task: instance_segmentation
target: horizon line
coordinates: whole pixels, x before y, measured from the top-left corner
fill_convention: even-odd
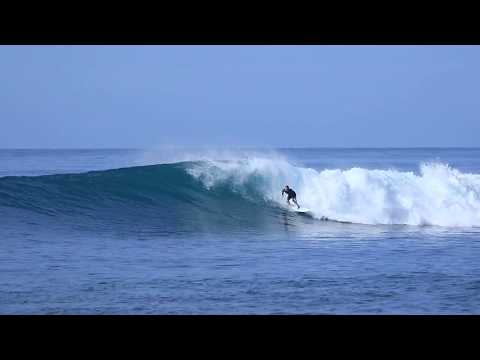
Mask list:
[[[234,150],[253,149],[270,150],[274,149],[279,150],[289,150],[322,149],[336,149],[340,150],[345,149],[366,150],[375,149],[480,149],[480,146],[404,146],[406,147],[398,146],[391,147],[379,146],[342,147],[340,146],[297,146],[287,147],[281,146],[281,147],[249,146],[233,146],[229,147],[225,146],[163,146],[165,147],[152,148],[144,147],[146,148],[136,147],[70,147],[40,148],[14,147],[0,148],[0,151],[23,150],[101,150],[149,150],[151,151],[169,149],[217,149]]]

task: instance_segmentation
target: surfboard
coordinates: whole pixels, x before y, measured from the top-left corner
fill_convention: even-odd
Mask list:
[[[310,209],[302,207],[298,208],[292,208],[293,211],[300,213],[305,213],[310,212]]]
[[[309,217],[313,217],[313,215],[312,211],[308,208],[302,207],[298,208],[295,206],[289,206],[291,207],[285,206],[287,210],[301,214]],[[320,217],[322,218],[317,218],[318,220],[325,221],[336,221],[328,218],[329,217],[324,216]]]
[[[287,210],[299,213],[306,213],[310,212],[310,209],[303,207],[297,208],[297,206],[295,205],[291,205],[289,206],[285,204],[285,205],[282,206]]]

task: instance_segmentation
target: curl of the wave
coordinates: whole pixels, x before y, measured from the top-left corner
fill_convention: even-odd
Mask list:
[[[233,191],[244,193],[246,188],[255,188],[257,196],[262,196],[265,200],[281,205],[285,204],[285,199],[281,195],[281,190],[287,183],[296,191],[299,204],[311,209],[315,217],[320,218],[324,216],[341,221],[364,224],[394,224],[454,226],[480,226],[480,175],[463,173],[445,164],[439,163],[421,164],[419,172],[404,172],[396,170],[372,170],[360,168],[352,168],[347,170],[333,169],[318,170],[291,165],[287,160],[256,157],[235,161],[204,161],[197,163],[186,171],[201,181],[207,189],[223,184],[228,184]]]

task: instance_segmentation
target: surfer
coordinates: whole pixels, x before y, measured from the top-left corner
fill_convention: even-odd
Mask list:
[[[288,187],[290,186],[286,185],[284,189],[282,191],[282,198],[285,192],[287,195],[287,203],[290,207],[290,198],[297,206],[299,210],[300,208],[300,207],[297,202],[296,198],[296,194],[294,190]]]

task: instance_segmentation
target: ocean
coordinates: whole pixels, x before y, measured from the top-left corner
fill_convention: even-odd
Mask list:
[[[480,314],[480,148],[357,149],[193,149],[167,148],[154,150],[93,149],[89,150],[0,150],[0,314]],[[287,206],[281,191],[287,183],[296,191],[299,204],[308,209],[308,213],[297,213]]]

